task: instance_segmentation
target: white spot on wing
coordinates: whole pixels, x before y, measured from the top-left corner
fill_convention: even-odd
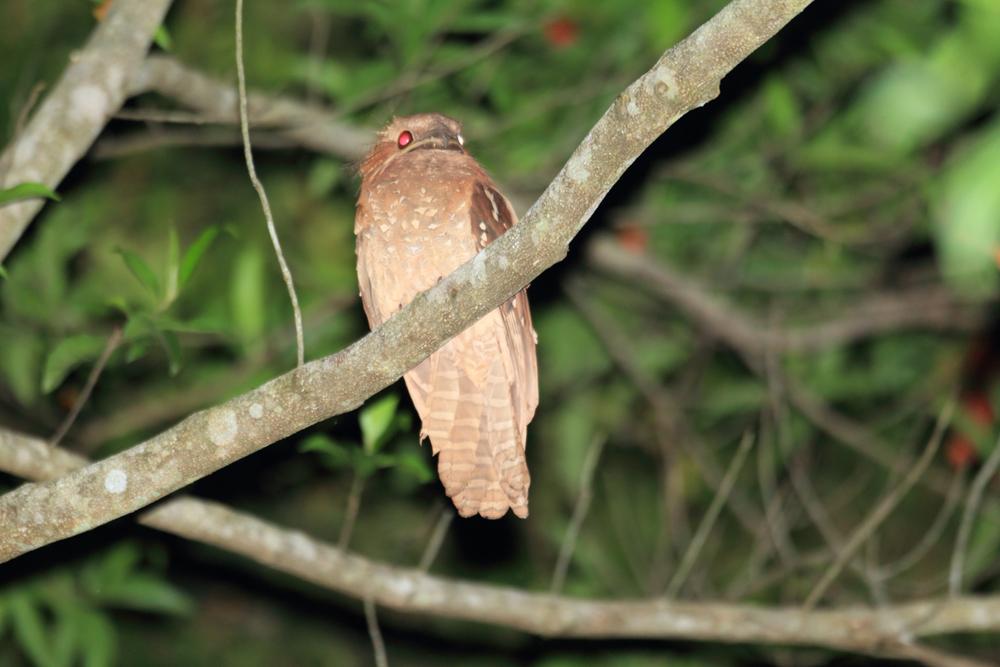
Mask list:
[[[258,403],[254,403],[249,407],[249,412],[250,416],[254,419],[260,419],[263,415],[263,406]]]

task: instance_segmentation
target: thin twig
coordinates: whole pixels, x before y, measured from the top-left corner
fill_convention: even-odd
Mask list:
[[[374,660],[376,667],[388,667],[388,661],[384,643],[378,623],[375,604],[371,596],[364,598],[364,608],[367,626],[373,648],[374,656]]]
[[[979,507],[986,486],[996,473],[1000,462],[1000,439],[994,446],[993,450],[974,479],[963,512],[949,571],[949,595],[957,596],[961,590],[965,557],[974,519]]]
[[[46,87],[46,83],[43,80],[35,84],[29,93],[27,100],[20,111],[17,118],[14,128],[13,136],[16,137],[21,134],[39,98]]]
[[[877,570],[877,577],[883,581],[888,581],[909,569],[921,560],[940,540],[952,514],[957,506],[961,490],[964,486],[965,477],[963,471],[959,470],[953,475],[951,485],[942,507],[932,524],[924,533],[919,543],[894,562],[883,565]]]
[[[235,14],[236,48],[236,61],[238,81],[240,124],[246,164],[250,180],[257,193],[267,221],[268,230],[292,306],[296,335],[297,357],[297,367],[304,365],[304,340],[302,318],[292,276],[284,257],[266,193],[256,174],[250,143],[245,76],[243,58],[243,32],[242,28],[243,0],[237,0]]]
[[[194,125],[219,124],[227,124],[232,122],[232,118],[227,116],[213,116],[205,113],[176,110],[152,109],[138,108],[140,109],[122,109],[115,114],[114,119],[150,123]],[[260,127],[261,123],[257,121],[256,125]]]
[[[346,549],[349,544],[360,508],[361,498],[365,484],[365,478],[355,471],[346,503],[345,513],[337,543],[338,548],[342,549]]]
[[[807,597],[802,607],[806,610],[811,610],[838,576],[847,562],[857,550],[889,515],[922,475],[932,460],[940,445],[945,430],[950,422],[954,407],[954,401],[949,401],[941,412],[934,431],[923,453],[899,484],[883,498],[866,520],[861,523],[848,540],[834,562]]]
[[[419,562],[418,569],[421,572],[428,572],[439,552],[449,528],[456,515],[451,506],[449,505],[443,507],[438,519]]]
[[[806,511],[835,558],[844,548],[843,536],[834,524],[826,508],[814,489],[806,471],[804,456],[798,456],[791,467],[791,478],[792,484]],[[882,585],[883,581],[870,570],[851,560],[850,568],[860,576],[868,587],[874,601],[880,606],[886,606],[888,600]]]
[[[54,447],[60,442],[75,422],[95,387],[103,370],[111,356],[120,343],[122,336],[122,331],[121,327],[116,326],[107,340],[104,348],[92,368],[85,385],[70,411],[52,437],[49,444]]]
[[[669,598],[675,597],[682,587],[699,555],[732,488],[747,456],[754,442],[754,436],[748,431],[743,437],[718,490],[696,531],[694,536],[666,590],[665,595]]]
[[[593,495],[593,478],[607,438],[605,434],[597,434],[593,439],[583,463],[581,474],[580,488],[572,516],[568,526],[559,552],[550,587],[550,592],[557,593],[562,590],[582,524],[586,517]]]

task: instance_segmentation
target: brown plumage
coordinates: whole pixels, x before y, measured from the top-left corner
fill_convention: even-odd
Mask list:
[[[396,118],[383,129],[361,167],[362,182],[356,214],[358,273],[362,301],[370,324],[373,328],[469,259],[517,222],[513,208],[479,164],[464,150],[460,123],[441,114],[425,114]],[[406,385],[422,421],[421,437],[429,437],[445,490],[462,516],[480,515],[499,519],[510,509],[519,517],[526,518],[530,479],[525,458],[526,431],[538,402],[535,338],[526,293],[522,291],[478,321],[405,375]]]

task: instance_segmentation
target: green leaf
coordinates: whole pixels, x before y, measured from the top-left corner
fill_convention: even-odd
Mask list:
[[[8,275],[6,269],[2,266],[4,265],[0,264],[0,278],[7,279]]]
[[[102,554],[100,558],[88,564],[84,571],[84,582],[92,593],[97,594],[104,586],[120,583],[130,576],[136,569],[141,559],[141,552],[138,546],[133,542],[122,542]]]
[[[149,349],[149,342],[144,340],[142,341],[136,341],[130,344],[126,353],[126,363],[131,363],[145,356]]]
[[[176,226],[171,225],[168,232],[168,238],[166,267],[165,290],[164,300],[166,304],[172,303],[177,297],[179,285],[179,268],[180,260],[179,239]]]
[[[370,455],[375,454],[389,439],[395,433],[394,420],[399,399],[396,394],[388,394],[362,409],[359,416],[360,427],[362,432],[363,446],[365,452]]]
[[[997,253],[1000,249],[1000,188],[996,187],[1000,180],[1000,123],[994,122],[990,128],[979,134],[971,145],[954,159],[939,179],[934,210],[937,249],[944,275],[949,284],[967,296],[985,298],[995,293],[998,287]]]
[[[354,467],[354,454],[357,450],[357,446],[348,446],[336,441],[324,434],[315,434],[308,437],[299,447],[299,451],[303,453],[317,453],[320,457],[323,464],[330,468],[339,469]]]
[[[434,479],[434,473],[429,464],[427,456],[422,452],[408,449],[396,455],[396,460],[397,468],[400,472],[422,484],[430,482]]]
[[[5,330],[0,332],[0,338],[3,342],[0,346],[0,374],[5,378],[17,401],[23,405],[30,405],[38,397],[42,361],[44,353],[44,343],[33,331]]]
[[[99,598],[103,603],[116,607],[148,612],[172,615],[187,615],[193,610],[193,603],[188,596],[168,582],[158,577],[149,574],[135,573],[121,581],[105,586],[100,592]]]
[[[154,33],[154,43],[165,51],[171,51],[173,44],[172,39],[166,27],[161,25]]]
[[[307,189],[311,197],[318,199],[329,195],[333,189],[341,179],[345,171],[343,162],[326,158],[320,158],[314,162],[307,176]]]
[[[388,454],[377,454],[369,455],[361,453],[354,457],[353,465],[356,473],[363,478],[369,477],[380,469],[393,467],[396,462],[396,458]]]
[[[250,242],[242,250],[235,261],[230,288],[230,299],[232,311],[232,319],[236,335],[246,344],[258,341],[266,326],[266,313],[267,293],[264,272],[264,255],[259,245]]]
[[[159,300],[161,296],[159,281],[153,271],[142,257],[133,252],[119,247],[116,251],[122,258],[128,268],[133,275],[151,294],[155,299]]]
[[[203,256],[219,233],[220,229],[217,225],[213,225],[204,230],[192,244],[186,250],[180,264],[179,277],[179,286],[182,290],[191,277]]]
[[[803,122],[803,115],[798,100],[790,86],[781,77],[775,76],[770,78],[764,88],[764,107],[768,124],[775,133],[784,137],[796,135],[800,133]]]
[[[84,667],[111,667],[115,662],[115,655],[118,642],[116,632],[113,625],[104,614],[93,610],[80,610],[78,622],[81,629],[81,636],[79,644],[80,653]]]
[[[46,631],[42,616],[33,598],[27,590],[17,590],[9,593],[7,597],[7,605],[11,618],[14,634],[19,646],[34,664],[45,666],[53,665],[53,656],[46,635]]]
[[[69,667],[73,662],[74,655],[82,637],[81,633],[82,629],[79,624],[79,617],[72,611],[79,606],[75,605],[67,609],[58,609],[55,613],[55,621],[50,631],[48,640],[51,651],[53,665],[59,667]]]
[[[157,330],[157,337],[167,355],[169,367],[169,375],[174,376],[180,371],[181,365],[181,347],[176,333],[169,330]]]
[[[40,198],[46,198],[55,201],[60,201],[60,197],[52,190],[47,186],[41,183],[33,182],[19,184],[10,188],[0,190],[0,206],[27,199]]]
[[[77,366],[98,356],[106,345],[106,341],[100,337],[88,334],[79,334],[62,339],[50,350],[46,359],[42,379],[42,392],[47,394],[60,386],[70,372]]]

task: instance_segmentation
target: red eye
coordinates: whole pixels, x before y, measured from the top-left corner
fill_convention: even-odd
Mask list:
[[[413,135],[410,131],[404,130],[398,137],[397,142],[399,147],[402,148],[406,146],[411,143],[413,139]]]

